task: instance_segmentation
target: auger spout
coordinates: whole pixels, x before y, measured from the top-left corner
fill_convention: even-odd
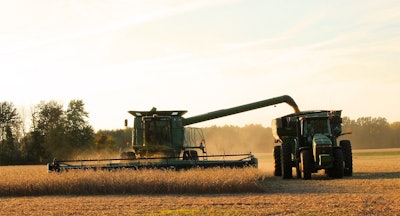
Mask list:
[[[248,111],[273,105],[275,105],[281,103],[286,103],[290,105],[294,110],[295,113],[299,113],[300,111],[297,104],[296,103],[293,98],[287,95],[282,96],[268,99],[256,102],[243,105],[230,108],[226,109],[219,110],[203,114],[187,118],[185,118],[184,123],[184,125],[189,125],[205,121],[214,119],[231,115]]]

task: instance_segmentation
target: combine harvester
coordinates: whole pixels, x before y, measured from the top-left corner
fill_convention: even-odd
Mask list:
[[[181,111],[177,110],[169,111],[159,111],[154,108],[149,111],[129,111],[134,117],[134,121],[132,137],[132,145],[126,150],[121,153],[121,158],[86,160],[55,160],[48,164],[48,172],[57,172],[75,169],[94,169],[107,170],[128,168],[129,169],[186,169],[196,167],[206,168],[213,167],[247,167],[249,166],[258,167],[258,160],[251,153],[245,154],[215,155],[207,155],[206,144],[200,128],[185,127],[193,124],[240,113],[282,103],[286,103],[293,107],[295,113],[300,113],[299,109],[296,103],[289,95],[282,96],[256,102],[235,107],[202,114],[188,118],[182,116],[188,111]],[[127,127],[127,120],[125,124]]]

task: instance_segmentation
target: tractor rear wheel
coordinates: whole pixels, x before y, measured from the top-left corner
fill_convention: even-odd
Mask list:
[[[312,167],[312,158],[311,151],[308,149],[306,149],[300,152],[301,163],[301,167],[300,167],[302,174],[302,178],[305,179],[311,179]]]
[[[341,148],[342,148],[344,163],[344,176],[352,176],[353,170],[352,150],[352,149],[350,140],[341,140],[340,143]]]
[[[292,177],[292,167],[291,144],[289,143],[282,143],[281,148],[281,159],[282,175],[283,179],[291,179]]]
[[[274,146],[273,150],[274,164],[274,176],[282,176],[281,158],[281,146]]]

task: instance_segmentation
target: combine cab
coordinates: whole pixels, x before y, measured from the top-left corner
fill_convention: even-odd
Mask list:
[[[350,133],[342,133],[341,125],[342,121],[341,116],[341,111],[309,111],[292,114],[273,120],[272,125],[272,131],[277,143],[281,144],[274,147],[273,156],[274,154],[274,176],[281,176],[285,179],[292,179],[292,167],[296,168],[296,173],[298,178],[311,179],[311,174],[323,169],[328,177],[339,178],[352,175],[352,152],[350,140],[344,140],[338,141],[338,137]]]
[[[115,169],[128,168],[132,169],[155,168],[161,168],[184,169],[195,167],[200,167],[204,168],[213,167],[237,167],[258,166],[258,160],[251,153],[245,154],[217,155],[207,155],[205,140],[200,129],[186,127],[189,125],[205,121],[252,110],[269,106],[281,103],[286,103],[293,107],[295,113],[299,112],[297,105],[290,96],[286,95],[269,99],[231,108],[219,110],[188,118],[182,117],[187,111],[178,110],[166,111],[158,111],[155,107],[149,111],[129,111],[134,117],[133,133],[131,145],[121,153],[121,157],[116,159],[88,160],[66,160],[60,161],[56,160],[48,164],[48,171],[59,171],[73,169]]]

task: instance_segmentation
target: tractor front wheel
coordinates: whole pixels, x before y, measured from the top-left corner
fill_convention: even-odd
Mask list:
[[[333,156],[333,168],[326,170],[328,177],[339,178],[343,178],[344,174],[344,166],[343,153],[341,149],[334,149]]]
[[[300,167],[302,174],[303,179],[311,179],[312,167],[312,158],[311,151],[308,149],[306,149],[300,152],[301,162],[301,167]]]

